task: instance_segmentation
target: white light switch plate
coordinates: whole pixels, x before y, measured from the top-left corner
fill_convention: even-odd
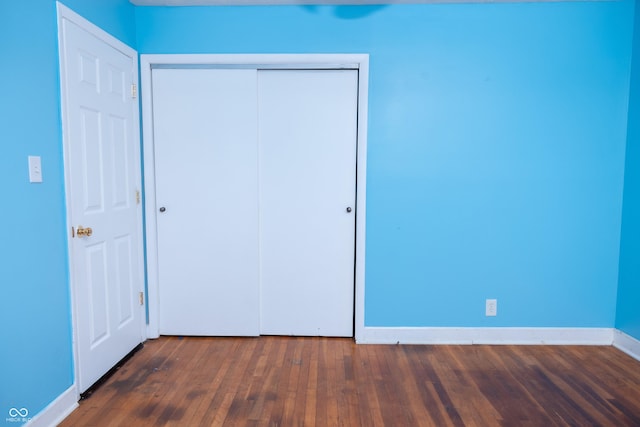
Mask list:
[[[486,302],[486,316],[497,316],[497,299],[487,299]]]
[[[29,179],[31,183],[40,183],[44,180],[42,178],[41,157],[39,156],[28,156],[29,172]]]

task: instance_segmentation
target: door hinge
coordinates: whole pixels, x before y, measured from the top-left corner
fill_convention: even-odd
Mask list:
[[[137,84],[133,83],[131,85],[131,97],[132,99],[136,99],[137,97]]]
[[[141,195],[140,190],[136,190],[136,203],[139,204],[140,204],[141,200]]]
[[[139,302],[141,306],[144,305],[144,294],[143,292],[139,292]]]

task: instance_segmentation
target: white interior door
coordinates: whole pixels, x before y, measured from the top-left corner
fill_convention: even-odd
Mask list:
[[[353,336],[354,285],[356,157],[357,119],[357,70],[260,70],[258,80],[259,138],[261,309],[260,334],[315,336]]]
[[[153,86],[153,108],[156,185],[159,291],[159,333],[167,335],[259,335],[258,248],[258,216],[256,70],[186,69],[155,69],[152,74]]]
[[[140,171],[137,102],[131,95],[131,84],[137,81],[137,53],[96,29],[89,33],[84,27],[92,25],[85,22],[83,28],[68,19],[61,19],[61,71],[64,124],[65,168],[67,183],[68,214],[73,233],[69,242],[77,355],[78,388],[82,393],[144,339],[144,309],[138,295],[143,289],[141,218],[141,208],[137,191],[140,187]],[[83,230],[91,230],[90,234],[82,234]]]

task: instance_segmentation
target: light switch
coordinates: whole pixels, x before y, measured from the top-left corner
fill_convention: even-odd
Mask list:
[[[39,156],[28,156],[29,170],[29,179],[31,183],[40,183],[44,180],[42,178],[41,157]]]

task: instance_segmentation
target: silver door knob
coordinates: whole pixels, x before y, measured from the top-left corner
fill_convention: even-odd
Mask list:
[[[346,210],[347,213],[351,213],[352,212],[352,208],[351,207],[347,207]]]
[[[166,208],[164,207],[160,207],[159,210],[162,214],[163,213],[166,211]]]

